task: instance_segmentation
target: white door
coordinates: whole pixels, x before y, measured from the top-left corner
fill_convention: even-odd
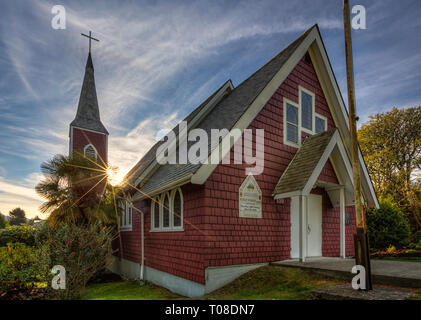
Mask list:
[[[299,258],[299,197],[292,197],[291,200],[290,216],[291,222],[291,254],[291,258]]]
[[[322,256],[322,195],[317,195],[311,194],[308,196],[307,217],[307,257],[317,257]]]

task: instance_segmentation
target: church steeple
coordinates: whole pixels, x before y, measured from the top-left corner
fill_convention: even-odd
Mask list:
[[[77,151],[86,156],[93,157],[96,159],[106,163],[107,159],[108,131],[102,123],[100,119],[100,115],[95,83],[94,70],[91,53],[89,50],[82,87],[75,119],[71,122],[69,135],[70,137],[69,154],[72,155]],[[98,40],[91,37],[91,31],[88,39]]]
[[[90,52],[86,63],[85,74],[79,101],[76,117],[70,125],[71,126],[87,129],[103,133],[108,135],[108,132],[105,127],[101,122],[97,97],[94,74],[94,69],[91,54]]]

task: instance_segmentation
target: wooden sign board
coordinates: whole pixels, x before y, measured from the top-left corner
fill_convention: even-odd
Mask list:
[[[248,175],[246,179],[243,182],[239,189],[239,217],[250,218],[262,218],[262,193],[260,188],[258,184],[253,175]]]

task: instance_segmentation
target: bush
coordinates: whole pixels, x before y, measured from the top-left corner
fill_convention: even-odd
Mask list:
[[[385,199],[380,199],[380,209],[372,208],[367,209],[367,226],[370,245],[372,248],[379,249],[383,249],[394,246],[400,247],[404,245],[409,235],[409,226],[402,213],[399,208],[390,201]]]
[[[20,225],[18,226],[9,226],[4,229],[0,229],[0,247],[5,246],[9,243],[22,243],[28,246],[35,246],[35,235],[36,231],[33,227],[26,225]]]
[[[421,250],[421,240],[419,243],[415,245],[415,249],[420,250]]]
[[[0,213],[0,229],[2,229],[6,228],[7,224],[6,218],[3,216],[4,215]]]
[[[50,269],[55,265],[60,265],[64,267],[66,271],[66,289],[51,290],[52,297],[60,299],[75,299],[79,298],[88,281],[99,271],[105,268],[111,260],[112,256],[111,244],[112,236],[112,232],[110,228],[101,227],[97,225],[85,226],[77,226],[73,224],[62,224],[57,229],[47,228],[47,239],[45,243],[42,255],[49,260],[48,264]]]
[[[22,243],[16,242],[18,243],[10,243],[4,247],[0,247],[0,291],[2,294],[6,294],[12,291],[26,290],[32,288],[37,285],[37,283],[44,281],[47,269],[43,269],[37,262],[37,258],[39,255],[39,250],[29,247]]]

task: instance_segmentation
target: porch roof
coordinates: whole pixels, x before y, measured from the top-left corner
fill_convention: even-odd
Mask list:
[[[314,186],[319,186],[324,187],[328,193],[334,206],[338,205],[336,194],[340,187],[345,187],[346,201],[348,205],[353,204],[353,195],[352,172],[351,164],[346,153],[341,139],[338,130],[335,128],[328,131],[306,138],[278,182],[272,194],[275,199],[279,199],[301,195],[308,195]],[[335,186],[331,183],[326,183],[317,180],[324,166],[329,158],[331,161],[340,184]]]
[[[282,194],[292,192],[299,190],[303,190],[325,151],[333,135],[338,130],[335,128],[330,130],[310,137],[305,139],[302,146],[297,152],[287,168],[281,177],[274,190],[273,194]]]

